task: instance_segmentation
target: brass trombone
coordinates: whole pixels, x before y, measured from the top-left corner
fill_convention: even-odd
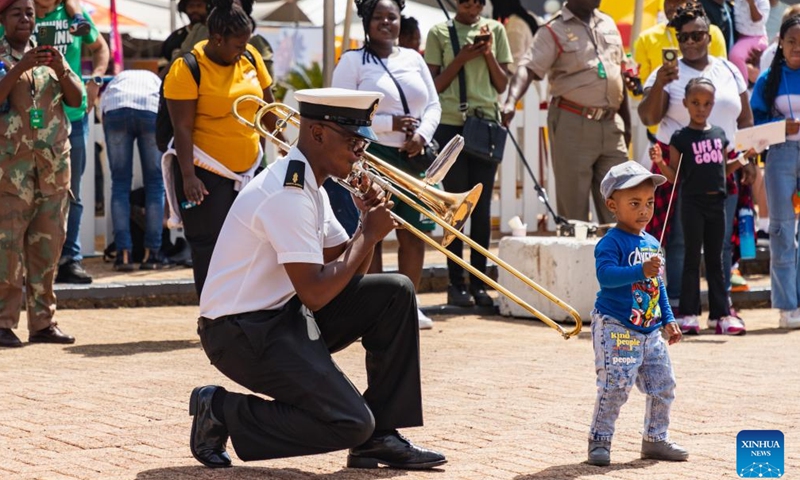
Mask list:
[[[354,166],[354,173],[367,175],[370,180],[443,228],[445,232],[442,245],[393,213],[394,220],[401,226],[513,301],[568,339],[581,331],[582,319],[576,310],[507,263],[478,244],[460,231],[473,209],[481,193],[482,185],[478,185],[468,192],[457,194],[445,192],[433,187],[444,175],[456,159],[463,145],[463,139],[459,136],[446,146],[426,173],[424,181],[413,177],[371,154],[365,152],[363,160]],[[547,316],[483,273],[474,268],[461,257],[447,250],[446,246],[456,237],[538,292],[564,310],[575,320],[574,328],[568,331]],[[288,126],[299,127],[299,113],[286,105],[278,103],[269,104],[260,98],[252,95],[245,95],[236,99],[233,105],[233,114],[242,123],[254,129],[278,147],[287,151],[291,146],[276,136]],[[246,101],[252,101],[260,105],[252,122],[238,113],[239,104]],[[278,118],[275,132],[268,131],[262,124],[263,116],[270,112]],[[339,183],[356,195],[361,193],[344,180],[338,179]],[[418,198],[428,209],[418,204],[406,191]]]

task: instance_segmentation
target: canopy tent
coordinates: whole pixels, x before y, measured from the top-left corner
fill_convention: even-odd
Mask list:
[[[324,25],[325,4],[334,4],[335,31],[337,36],[341,36],[344,30],[344,24],[349,2],[345,0],[286,0],[258,3],[255,6],[260,8],[259,12],[254,11],[253,17],[258,21],[308,23],[317,26]],[[423,39],[431,27],[446,20],[440,8],[428,6],[414,1],[407,1],[402,15],[413,17],[418,20]],[[351,15],[350,38],[359,40],[365,38],[361,20],[353,11]]]

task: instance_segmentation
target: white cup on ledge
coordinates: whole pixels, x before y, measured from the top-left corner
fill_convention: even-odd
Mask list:
[[[579,223],[574,226],[576,240],[582,241],[587,240],[588,234],[588,225]]]

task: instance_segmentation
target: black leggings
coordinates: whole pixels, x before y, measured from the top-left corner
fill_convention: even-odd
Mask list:
[[[209,193],[201,204],[189,209],[179,208],[183,222],[185,236],[191,248],[195,288],[199,298],[206,279],[210,262],[216,242],[226,217],[238,193],[234,188],[234,180],[229,179],[195,166],[195,174],[202,182]],[[173,173],[177,200],[181,205],[186,199],[183,187],[183,181],[178,162],[173,161]]]
[[[681,216],[684,236],[685,250],[680,302],[680,315],[701,315],[700,296],[700,267],[701,249],[705,257],[706,277],[708,285],[709,319],[719,319],[730,314],[722,266],[722,252],[725,230],[725,196],[722,194],[702,195],[684,195],[681,199]]]
[[[442,181],[446,191],[454,193],[462,193],[469,190],[479,183],[483,185],[483,190],[476,206],[471,215],[471,223],[469,238],[488,250],[491,233],[491,221],[490,212],[491,198],[498,164],[480,159],[462,151],[457,160]],[[456,134],[462,134],[463,126],[456,126],[440,124],[434,136],[438,143],[444,147]],[[449,281],[451,285],[465,285],[464,268],[448,258]],[[482,273],[486,273],[487,260],[485,256],[471,249],[470,258],[470,264]],[[456,239],[448,246],[448,250],[459,256],[463,256],[463,241]],[[472,288],[483,288],[485,282],[470,274],[470,284]]]

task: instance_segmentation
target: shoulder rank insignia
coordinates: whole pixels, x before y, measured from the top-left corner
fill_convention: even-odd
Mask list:
[[[302,189],[304,188],[304,183],[305,163],[299,160],[291,160],[288,166],[284,182],[284,187],[294,187]]]

